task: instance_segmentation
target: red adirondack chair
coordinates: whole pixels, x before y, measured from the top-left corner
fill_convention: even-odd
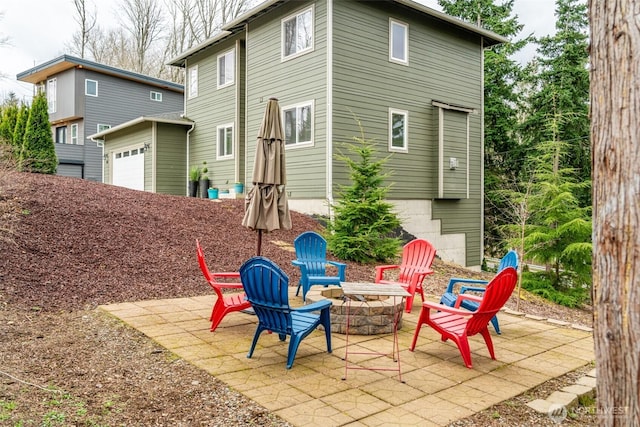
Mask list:
[[[223,294],[222,289],[243,289],[243,285],[240,281],[240,272],[219,272],[211,273],[208,268],[205,261],[203,250],[198,240],[196,240],[198,262],[201,270],[205,278],[217,296],[215,303],[213,306],[210,318],[211,322],[211,332],[215,331],[218,326],[226,314],[251,308],[250,302],[246,298],[245,293]],[[218,280],[225,280],[233,279],[238,282],[225,282]]]
[[[468,368],[472,368],[472,364],[468,337],[480,333],[484,339],[491,357],[495,360],[494,348],[488,328],[488,324],[509,298],[515,287],[517,280],[517,271],[512,267],[508,267],[497,274],[487,286],[483,297],[469,294],[459,294],[454,307],[424,301],[422,307],[410,350],[414,351],[422,324],[426,324],[441,334],[442,341],[452,339],[458,347],[464,362]],[[479,303],[477,310],[473,312],[460,308],[462,300],[471,300]]]
[[[375,266],[376,270],[375,283],[386,284],[399,284],[408,291],[411,296],[407,297],[406,302],[406,312],[410,313],[412,308],[413,300],[417,290],[420,294],[424,303],[425,298],[422,284],[427,275],[433,274],[431,267],[436,251],[432,244],[424,239],[415,239],[407,243],[403,248],[401,265],[387,265]],[[385,280],[384,275],[385,271],[392,271],[398,269],[398,275],[397,280]]]

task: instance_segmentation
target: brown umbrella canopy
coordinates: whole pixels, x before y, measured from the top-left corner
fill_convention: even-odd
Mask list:
[[[287,196],[285,188],[286,178],[284,135],[280,108],[277,99],[272,98],[268,101],[260,129],[258,133],[254,166],[252,177],[253,186],[246,196],[245,205],[245,214],[242,225],[258,231],[258,255],[260,255],[261,239],[261,234],[264,229],[268,232],[279,229],[291,229],[291,222]]]

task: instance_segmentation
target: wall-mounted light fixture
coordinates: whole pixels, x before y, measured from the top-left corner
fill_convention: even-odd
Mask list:
[[[458,167],[458,159],[454,157],[451,157],[449,166],[450,170],[456,170]]]
[[[103,156],[103,158],[104,162],[108,164],[109,162],[109,154],[107,153],[106,152]]]
[[[151,145],[149,144],[151,143],[145,143],[143,149],[144,147],[144,150],[145,152],[149,150]]]

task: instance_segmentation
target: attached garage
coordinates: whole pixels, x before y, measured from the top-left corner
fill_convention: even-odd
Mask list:
[[[187,163],[187,131],[194,126],[192,121],[180,117],[178,113],[157,116],[141,117],[90,136],[92,140],[103,141],[103,182],[130,189],[176,195],[187,195],[188,170]]]
[[[132,189],[144,191],[145,187],[144,182],[145,163],[144,162],[144,146],[140,146],[133,148],[129,148],[119,151],[113,152],[112,184]]]

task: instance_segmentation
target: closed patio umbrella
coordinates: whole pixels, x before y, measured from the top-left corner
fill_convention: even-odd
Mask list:
[[[280,107],[276,98],[270,98],[267,104],[257,139],[256,151],[252,177],[253,186],[247,194],[245,201],[245,215],[241,225],[258,231],[257,250],[257,255],[261,255],[261,243],[263,231],[270,232],[274,230],[291,228],[291,222],[285,185],[286,181],[286,174],[284,140],[284,132],[282,123]]]

